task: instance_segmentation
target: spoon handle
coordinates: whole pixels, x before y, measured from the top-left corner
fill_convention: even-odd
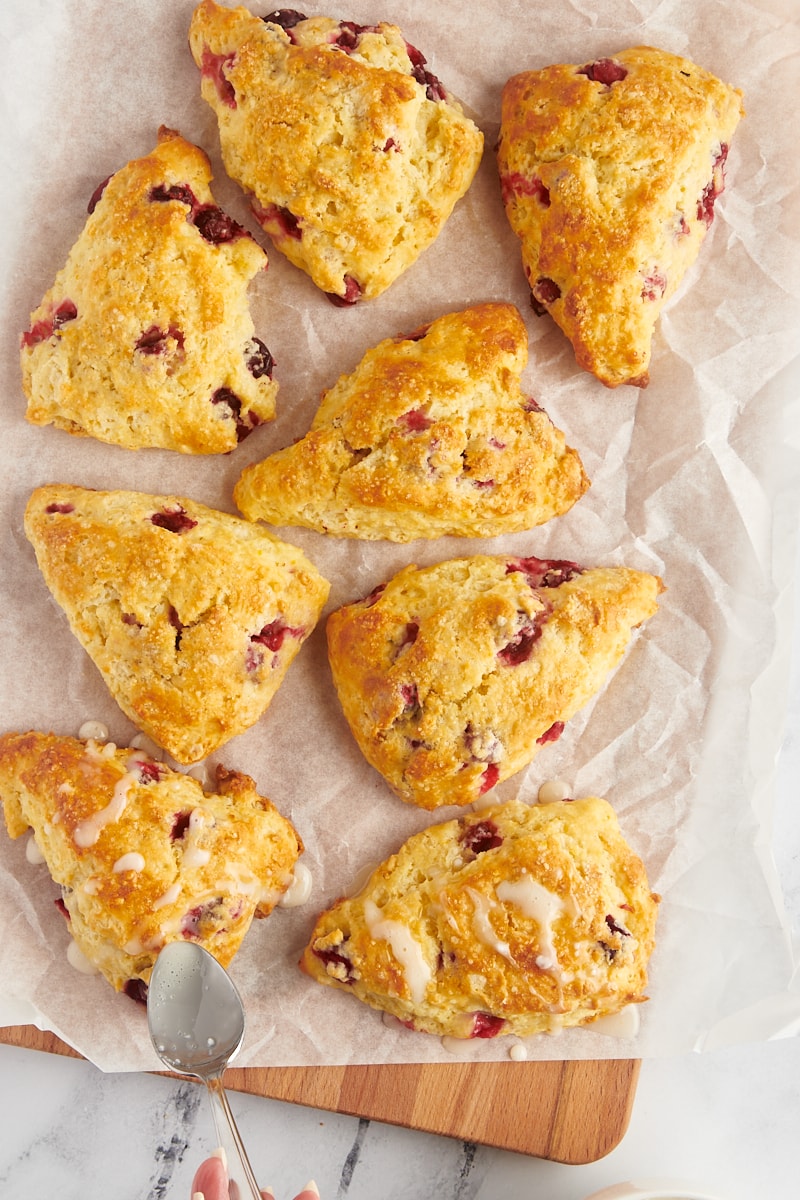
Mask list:
[[[222,1083],[222,1074],[210,1076],[205,1080],[211,1103],[213,1119],[219,1145],[224,1149],[227,1161],[231,1200],[262,1200],[261,1195],[250,1164]]]

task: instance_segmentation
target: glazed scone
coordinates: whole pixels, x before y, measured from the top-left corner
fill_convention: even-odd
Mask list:
[[[519,312],[512,304],[483,304],[443,316],[406,337],[388,338],[366,353],[358,367],[325,392],[309,433],[302,440],[245,469],[234,491],[234,499],[245,516],[279,525],[302,525],[331,535],[402,542],[445,535],[487,537],[520,531],[545,522],[569,509],[589,486],[579,457],[536,402],[521,392],[520,377],[527,363],[527,332]]]
[[[14,839],[31,830],[53,880],[61,886],[64,910],[74,943],[115,989],[143,1000],[155,957],[166,942],[184,939],[198,941],[225,966],[232,960],[254,917],[266,917],[292,883],[294,866],[304,846],[294,828],[256,788],[250,777],[218,766],[215,791],[205,791],[197,781],[136,750],[99,742],[36,732],[6,734],[0,737],[0,794],[9,835]]]
[[[503,200],[510,225],[522,242],[522,259],[536,311],[549,313],[571,341],[578,364],[611,388],[623,383],[646,387],[653,332],[659,315],[697,255],[714,215],[714,201],[723,189],[725,163],[731,138],[743,113],[741,93],[685,58],[644,45],[583,65],[555,65],[513,76],[503,88],[498,163]]]
[[[572,562],[476,554],[421,569],[410,565],[363,600],[333,611],[327,621],[328,652],[333,678],[345,717],[365,758],[402,800],[428,810],[444,805],[466,805],[527,765],[543,745],[559,738],[567,721],[598,692],[622,658],[634,629],[654,614],[663,585],[657,576],[621,567],[585,569]]]
[[[252,195],[254,214],[277,248],[334,300],[346,304],[381,294],[433,242],[476,173],[482,154],[483,136],[436,77],[426,70],[424,58],[391,23],[366,26],[322,16],[308,18],[294,10],[279,10],[261,19],[242,7],[227,8],[206,0],[195,9],[190,28],[190,47],[201,74],[201,91],[218,118],[222,157],[228,174]]]
[[[659,897],[650,891],[644,865],[626,843],[612,808],[604,799],[592,798],[534,806],[512,800],[481,813],[433,826],[411,837],[395,855],[379,867],[356,897],[341,900],[320,916],[301,960],[301,968],[316,981],[349,991],[364,1003],[393,1015],[414,1030],[461,1039],[511,1034],[523,1037],[585,1023],[644,999],[648,963],[653,950]]]
[[[256,335],[247,296],[248,283],[268,264],[266,254],[253,238],[216,205],[209,187],[211,168],[205,152],[162,126],[155,150],[118,170],[93,195],[83,231],[22,336],[21,361],[28,420],[128,448],[158,447],[191,454],[228,453],[256,426],[274,418],[277,388],[270,351]]]
[[[302,552],[249,522],[184,498],[123,491],[97,491],[56,483],[36,490],[28,502],[24,525],[46,584],[68,617],[72,631],[97,666],[118,705],[133,722],[180,763],[196,762],[254,724],[265,712],[297,652],[316,625],[330,587]]]

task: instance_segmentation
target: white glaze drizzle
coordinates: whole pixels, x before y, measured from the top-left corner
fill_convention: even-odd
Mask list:
[[[496,889],[497,898],[518,907],[524,915],[536,921],[540,931],[540,951],[535,964],[543,971],[559,972],[559,966],[553,938],[552,922],[565,911],[565,905],[560,897],[546,889],[528,874],[524,874],[518,880],[501,882]]]
[[[510,962],[514,962],[508,943],[498,938],[491,923],[490,916],[491,912],[499,907],[481,893],[471,888],[465,888],[473,903],[473,918],[472,925],[476,938],[483,944],[494,950]]]
[[[415,941],[410,930],[404,923],[382,917],[382,911],[372,901],[366,900],[364,906],[364,915],[370,935],[377,940],[384,940],[388,943],[394,957],[402,967],[405,980],[414,1003],[419,1004],[424,998],[427,986],[432,976],[432,971],[425,959],[419,943]]]
[[[313,882],[311,872],[305,864],[298,862],[295,866],[291,884],[278,902],[279,906],[285,908],[297,907],[305,903],[310,897]]]
[[[138,852],[133,851],[123,855],[114,862],[112,869],[112,873],[122,873],[128,871],[139,873],[145,868],[145,858]]]

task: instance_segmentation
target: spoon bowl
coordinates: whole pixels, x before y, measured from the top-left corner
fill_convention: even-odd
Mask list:
[[[147,1007],[150,1035],[158,1057],[170,1070],[204,1080],[210,1096],[217,1138],[227,1158],[230,1197],[261,1197],[222,1084],[223,1072],[241,1047],[245,1024],[243,1004],[234,984],[221,964],[197,942],[183,941],[170,943],[160,952],[153,969],[148,989]]]

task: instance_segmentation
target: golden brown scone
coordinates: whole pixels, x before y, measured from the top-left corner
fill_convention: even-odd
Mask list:
[[[25,529],[48,587],[68,617],[73,632],[94,661],[119,706],[136,725],[183,764],[197,761],[254,724],[267,709],[289,666],[317,622],[330,587],[302,552],[250,523],[184,498],[123,491],[102,492],[56,483],[34,491],[26,508]]]
[[[0,737],[0,793],[9,835],[16,839],[30,828],[54,882],[60,884],[71,936],[86,957],[116,989],[142,1000],[157,953],[167,942],[183,939],[197,940],[225,966],[231,961],[254,917],[266,917],[292,882],[294,866],[304,846],[292,825],[257,791],[250,777],[218,766],[215,792],[206,792],[195,779],[174,771],[139,750],[37,732],[8,733]]]
[[[355,371],[323,393],[321,404],[307,437],[244,470],[233,496],[244,515],[279,525],[301,525],[332,535],[402,542],[445,535],[487,537],[523,530],[545,522],[569,509],[589,486],[579,457],[538,404],[520,391],[520,376],[527,363],[527,331],[518,310],[511,304],[483,304],[443,316],[408,336],[387,339],[368,351]]]
[[[658,896],[650,891],[644,866],[625,841],[612,808],[604,799],[590,798],[531,807],[516,801],[431,827],[411,837],[395,855],[377,869],[357,897],[341,900],[319,918],[301,960],[301,968],[317,981],[348,991],[366,1004],[389,1013],[415,1030],[461,1038],[485,1038],[512,1033],[522,1037],[585,1023],[644,999],[648,962],[654,947]]]
[[[117,171],[92,196],[86,225],[22,337],[21,359],[28,420],[133,449],[152,446],[193,454],[228,452],[257,425],[274,418],[277,386],[272,377],[273,359],[266,345],[255,336],[247,298],[248,283],[268,263],[264,251],[242,227],[216,206],[209,185],[211,171],[205,152],[162,126],[155,150]]]
[[[600,690],[623,656],[634,628],[654,614],[663,585],[657,576],[619,567],[585,569],[572,562],[476,554],[422,569],[410,565],[363,600],[333,611],[327,622],[328,651],[333,677],[345,717],[362,752],[400,798],[427,810],[446,804],[466,805],[527,765],[543,745],[559,738],[566,721]]]
[[[498,162],[504,204],[511,227],[521,240],[523,264],[537,311],[547,311],[571,340],[579,365],[610,387],[626,383],[646,387],[653,331],[660,312],[695,259],[714,215],[714,201],[723,189],[725,162],[731,138],[743,112],[741,94],[685,58],[647,46],[624,50],[613,57],[582,65],[555,65],[509,78],[503,91]]]
[[[391,23],[366,26],[322,16],[307,18],[294,10],[279,10],[263,20],[242,7],[227,8],[206,0],[195,9],[190,28],[190,47],[201,74],[201,91],[218,118],[222,155],[227,173],[253,196],[253,213],[278,249],[336,301],[348,304],[381,294],[432,243],[473,179],[482,155],[483,136],[436,77],[426,70],[424,58]]]

